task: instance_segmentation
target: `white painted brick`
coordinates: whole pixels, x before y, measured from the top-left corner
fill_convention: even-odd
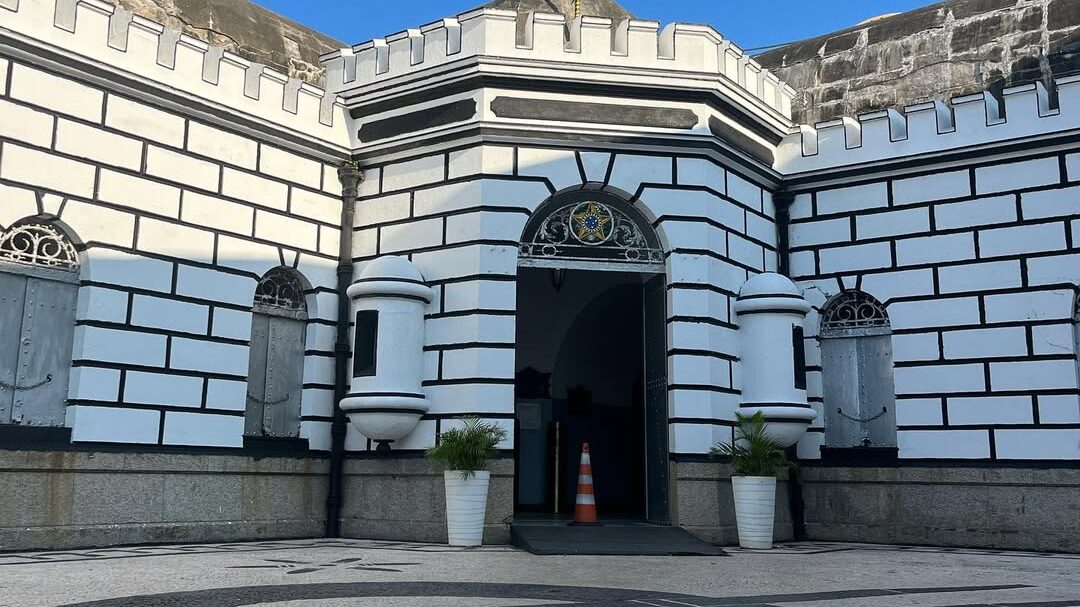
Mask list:
[[[247,383],[242,381],[207,379],[207,398],[206,407],[212,409],[242,411],[246,410],[247,392]]]
[[[1025,220],[1041,218],[1064,216],[1077,216],[1080,212],[1080,186],[1062,189],[1047,190],[1023,193],[1021,197],[1022,212]]]
[[[215,308],[213,312],[213,335],[232,339],[249,340],[251,333],[252,316],[251,312],[224,308]]]
[[[511,350],[483,348],[471,348],[459,350],[449,350],[443,353],[443,378],[448,379],[457,379],[483,377],[509,379],[513,378],[515,372],[513,352]]]
[[[956,426],[987,424],[1029,424],[1033,422],[1032,415],[1032,401],[1030,396],[987,396],[985,397],[964,397],[948,398],[949,423]]]
[[[328,194],[340,200],[342,193],[342,185],[338,176],[338,171],[336,166],[332,165],[324,165],[322,190]]]
[[[678,356],[669,357],[668,362],[670,383],[686,385],[709,385],[721,387],[729,387],[731,374],[729,361],[713,357],[703,356]]]
[[[443,311],[449,312],[454,311],[480,309],[504,309],[511,310],[516,309],[516,283],[499,281],[471,281],[459,283],[449,283],[443,286],[445,294],[445,306]]]
[[[77,326],[76,331],[76,349],[84,360],[151,366],[163,366],[165,361],[166,336],[128,331],[85,326]]]
[[[247,202],[284,211],[288,209],[288,185],[251,174],[224,167],[222,178],[222,194]]]
[[[333,415],[335,399],[334,390],[330,389],[310,389],[303,389],[301,414],[307,416],[309,415],[314,416],[331,417]],[[334,366],[331,361],[330,366]]]
[[[413,261],[420,269],[425,278],[430,281],[477,274],[494,274],[515,275],[517,263],[517,247],[486,245],[469,245],[436,251],[420,253],[413,256]]]
[[[183,146],[185,126],[185,120],[179,116],[172,114],[114,95],[110,95],[107,106],[105,125],[128,132],[139,137],[178,148]]]
[[[670,283],[685,283],[706,284],[721,287],[733,292],[739,290],[747,278],[748,273],[745,269],[723,260],[701,255],[676,254],[669,257],[669,269]]]
[[[892,336],[893,356],[894,361],[923,361],[939,359],[940,355],[937,333],[920,333],[918,334],[898,334]]]
[[[1061,176],[1057,157],[1050,157],[1011,163],[980,167],[976,169],[976,192],[980,194],[1022,189],[1032,187],[1056,184],[1060,182]]]
[[[1074,298],[1072,291],[1066,290],[1055,290],[1051,291],[1035,291],[1009,294],[989,295],[985,297],[986,322],[1002,322],[1032,320],[1065,319],[1071,318]]]
[[[319,244],[318,251],[323,254],[337,256],[340,250],[340,244],[341,230],[324,226],[320,226],[319,231]]]
[[[224,231],[245,235],[251,235],[253,226],[254,210],[250,207],[220,199],[191,192],[186,190],[183,194],[181,220],[185,222]]]
[[[671,184],[673,163],[670,158],[654,156],[623,154],[618,154],[615,160],[613,170],[608,184],[632,195],[637,192],[642,183],[661,184]]]
[[[728,244],[729,248],[728,252],[730,259],[734,261],[757,270],[764,270],[764,248],[734,233],[728,234]]]
[[[1064,389],[1077,387],[1077,372],[1075,360],[1040,360],[1038,361],[1024,361],[991,363],[991,388],[996,391],[1015,390]]]
[[[92,165],[11,144],[4,144],[0,159],[0,177],[10,180],[88,198],[92,197],[95,175],[95,169]]]
[[[322,166],[317,162],[280,149],[263,144],[260,152],[259,171],[265,174],[315,189],[320,188],[322,177]]]
[[[953,298],[924,301],[916,301],[896,302],[889,305],[887,309],[893,329],[909,329],[944,326],[979,324],[980,319],[978,299],[974,297]]]
[[[446,218],[446,243],[450,244],[485,239],[519,241],[528,218],[524,214],[508,213],[477,212],[450,216]],[[383,228],[384,235],[390,229]]]
[[[65,206],[62,215],[63,222],[85,242],[95,242],[128,247],[132,246],[135,229],[135,215],[76,200],[69,200]]]
[[[425,345],[438,345],[480,342],[509,343],[513,342],[516,329],[515,319],[507,316],[479,315],[434,319],[429,319],[426,324]]]
[[[902,205],[969,196],[971,192],[969,171],[963,170],[902,179],[893,180],[893,204]]]
[[[896,242],[897,260],[898,265],[911,265],[970,259],[975,259],[975,249],[973,233],[961,233],[905,239]]]
[[[258,153],[258,144],[252,140],[196,122],[189,122],[187,149],[192,152],[230,164],[250,169],[256,169]]]
[[[821,191],[817,192],[817,211],[820,215],[847,212],[888,206],[887,183],[872,183],[862,185]]]
[[[428,386],[423,389],[434,412],[459,412],[466,411],[489,412],[512,412],[514,407],[513,385],[483,384],[472,384],[470,385],[454,385]]]
[[[729,298],[723,294],[701,289],[670,289],[669,294],[669,316],[684,316],[705,317],[725,321],[729,321]]]
[[[228,447],[243,447],[244,418],[239,416],[227,416],[202,413],[170,412],[165,413],[163,443],[169,445],[209,446]]]
[[[789,256],[789,270],[792,276],[811,276],[817,274],[816,265],[816,259],[814,251],[804,251],[800,252],[792,252]]]
[[[218,236],[216,261],[218,265],[230,268],[246,271],[261,277],[270,269],[281,265],[280,255],[277,247],[244,239],[236,238],[222,234]]]
[[[140,326],[172,330],[183,332],[199,334],[205,334],[208,328],[209,310],[206,306],[184,302],[141,295],[134,295],[132,303],[132,324]]]
[[[746,212],[742,207],[706,191],[661,189],[649,188],[643,196],[650,211],[658,217],[674,216],[687,217],[700,217],[709,219],[732,230],[743,232]]]
[[[57,126],[56,143],[55,150],[94,161],[102,164],[116,166],[136,171],[141,169],[143,142],[68,120],[60,119]]]
[[[811,194],[797,194],[794,198],[789,207],[789,215],[791,219],[803,219],[813,217],[813,198]]]
[[[984,258],[996,256],[1002,256],[1045,251],[1060,250],[1065,248],[1065,228],[1063,223],[1049,223],[984,230],[980,232],[980,256]]]
[[[1069,181],[1080,181],[1080,154],[1071,154],[1066,156],[1066,168]]]
[[[175,218],[179,217],[180,190],[175,187],[144,179],[104,169],[100,173],[98,200],[128,207],[144,212]]]
[[[129,371],[126,376],[124,395],[124,402],[135,404],[153,404],[184,407],[201,407],[203,378]]]
[[[820,432],[807,432],[801,437],[796,446],[797,452],[797,456],[799,460],[818,460],[821,458],[820,449],[824,444],[824,433]]]
[[[170,292],[172,284],[172,263],[130,254],[115,250],[99,248],[91,248],[86,251],[90,261],[82,269],[82,279],[109,284],[126,286],[165,292]]]
[[[607,170],[613,158],[613,154],[601,152],[588,152],[582,151],[580,155],[588,181],[595,182],[602,182],[607,172]]]
[[[924,269],[908,270],[867,274],[863,276],[861,290],[872,295],[884,304],[894,297],[903,297],[923,295],[929,295],[934,293],[933,272],[929,267]]]
[[[1080,459],[1080,429],[997,429],[995,433],[997,455],[999,459],[1052,459],[1073,460]]]
[[[0,59],[0,91],[6,91],[8,82],[7,73],[10,63],[7,59]]]
[[[379,227],[379,254],[395,253],[417,249],[428,248],[442,244],[444,220],[440,218]]]
[[[248,371],[248,348],[244,346],[181,338],[173,338],[172,342],[170,363],[173,369],[219,373],[241,376],[246,376]]]
[[[947,204],[935,205],[934,209],[936,228],[941,229],[948,229],[977,226],[1000,223],[1012,222],[1017,220],[1016,201],[1015,195],[1003,195]]]
[[[1074,354],[1074,327],[1071,322],[1066,324],[1048,325],[1036,325],[1031,327],[1033,342],[1033,354],[1037,355],[1062,354]]]
[[[104,96],[103,92],[62,77],[55,76],[20,64],[13,64],[10,94],[12,98],[24,101],[93,122],[100,123],[101,119]]]
[[[762,189],[754,184],[729,171],[727,175],[727,195],[738,202],[750,208],[760,211],[762,210]]]
[[[1040,422],[1044,424],[1075,424],[1080,423],[1080,397],[1073,394],[1066,395],[1040,395],[1038,399]]]
[[[289,213],[333,225],[340,225],[341,217],[341,199],[323,195],[299,188],[293,187],[291,193]]]
[[[70,376],[68,398],[75,400],[88,400],[114,402],[119,401],[119,386],[121,373],[119,370],[90,367],[72,367]]]
[[[705,158],[677,158],[677,179],[679,185],[688,185],[705,186],[721,194],[726,193],[725,178],[725,170],[720,166]]]
[[[1025,260],[1028,270],[1028,285],[1035,286],[1053,284],[1080,283],[1080,254],[1071,254],[1067,255],[1061,255],[1029,258]]]
[[[774,246],[775,247],[777,243],[777,230],[776,223],[769,219],[750,213],[746,214],[746,234],[750,237]]]
[[[895,404],[897,426],[924,425],[942,425],[942,417],[941,400],[936,398],[928,399],[898,399]]]
[[[305,360],[303,368],[303,384],[316,384],[333,386],[335,381],[335,369],[332,361],[324,357],[316,356],[307,356]]]
[[[1009,261],[943,266],[938,269],[940,289],[942,293],[979,292],[997,289],[1018,287],[1022,285],[1020,261],[1016,260]]]
[[[217,191],[219,183],[219,177],[220,169],[219,165],[187,156],[181,153],[150,145],[147,150],[146,169],[147,174],[210,191]]]
[[[798,247],[845,242],[851,242],[851,222],[847,217],[835,219],[802,223],[794,223],[789,226],[790,242],[790,247]]]
[[[706,350],[712,352],[728,354],[736,354],[739,350],[738,334],[736,329],[709,325],[703,323],[687,322],[681,321],[669,324],[669,332],[671,347],[676,348]]]
[[[531,181],[486,180],[444,185],[417,191],[414,197],[415,215],[420,216],[472,208],[480,205],[522,208],[534,208],[549,197],[549,191],[543,183]]]
[[[332,450],[332,439],[331,430],[332,424],[329,422],[320,422],[316,421],[302,420],[300,426],[300,438],[308,438],[308,445],[310,450],[328,452]],[[433,446],[434,443],[433,438],[427,446]],[[397,441],[393,444],[397,447]]]
[[[518,148],[518,174],[524,176],[534,176],[547,178],[556,190],[560,190],[581,184],[582,179],[573,150],[564,150],[529,148]],[[451,155],[451,179],[454,174],[453,155]]]
[[[214,254],[214,236],[212,232],[148,218],[143,218],[139,221],[137,247],[140,250],[183,259],[212,263]]]
[[[899,367],[894,369],[895,388],[897,394],[926,394],[956,392],[982,391],[986,389],[983,367],[980,363],[959,365],[924,366],[916,367]]]
[[[821,272],[828,273],[847,272],[857,270],[875,269],[888,267],[892,266],[892,256],[889,242],[866,244],[823,249],[818,252]]]
[[[0,135],[41,147],[50,148],[52,141],[54,117],[50,114],[3,100],[0,100]]]
[[[391,192],[399,190],[414,188],[423,185],[438,182],[444,180],[446,155],[439,154],[425,157],[385,166],[382,171],[383,192]]]
[[[9,226],[22,219],[38,214],[37,197],[34,190],[14,187],[0,184],[0,199],[3,203],[0,207],[0,226]]]
[[[182,265],[178,267],[177,294],[214,301],[219,301],[247,306],[252,305],[256,284],[256,280],[250,277],[236,275],[218,271]]]
[[[317,226],[308,222],[294,218],[258,210],[255,218],[256,237],[265,240],[316,252],[318,248],[318,239]]]
[[[944,358],[951,360],[969,358],[984,358],[1018,356],[1023,356],[1027,354],[1026,332],[1023,327],[1005,327],[943,332]]]
[[[126,322],[127,316],[128,296],[126,292],[94,286],[84,286],[79,288],[78,297],[78,319],[122,323]]]
[[[858,239],[877,238],[905,234],[928,232],[930,228],[929,221],[929,209],[924,207],[901,210],[857,216],[856,234]]]
[[[989,435],[987,430],[938,430],[936,431],[902,431],[897,434],[900,458],[905,459],[985,459],[990,458]]]
[[[85,406],[69,406],[67,412],[68,424],[72,429],[72,443],[111,443],[156,444],[157,440],[160,415],[157,411]]]
[[[409,194],[403,193],[357,201],[354,226],[361,227],[409,218],[411,208],[411,203]]]

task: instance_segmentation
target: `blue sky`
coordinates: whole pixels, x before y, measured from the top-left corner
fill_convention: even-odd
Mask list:
[[[928,0],[623,0],[622,4],[639,18],[653,19],[666,23],[673,21],[709,24],[743,48],[762,47],[811,37],[851,26],[867,18],[890,12],[900,12],[932,4]],[[401,0],[389,2],[374,0],[255,0],[259,4],[349,44],[354,44],[430,22],[442,17],[463,12],[482,4],[485,0]]]

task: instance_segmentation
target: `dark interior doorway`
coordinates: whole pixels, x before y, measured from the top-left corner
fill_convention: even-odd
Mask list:
[[[663,308],[647,310],[646,284],[655,275],[629,272],[519,268],[518,297],[516,409],[517,413],[517,475],[515,503],[518,514],[539,514],[557,518],[570,516],[573,512],[582,442],[590,445],[597,505],[601,518],[648,519],[666,523],[666,389],[660,396],[664,413],[662,428],[648,428],[647,352],[659,348],[663,357],[663,344],[646,346],[647,328],[658,322],[663,342]],[[650,481],[657,466],[650,466],[650,449],[657,452],[652,460],[663,459],[664,476]]]

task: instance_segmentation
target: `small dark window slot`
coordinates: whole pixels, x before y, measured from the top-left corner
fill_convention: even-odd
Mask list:
[[[804,335],[804,331],[803,326],[793,325],[792,329],[794,373],[794,385],[796,389],[805,390],[807,386],[806,377],[806,365]]]
[[[355,331],[354,366],[353,377],[370,377],[376,374],[379,311],[368,310],[357,312]]]

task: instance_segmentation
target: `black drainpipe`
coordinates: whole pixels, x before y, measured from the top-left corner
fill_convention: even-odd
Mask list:
[[[789,240],[790,206],[795,198],[791,192],[778,192],[773,195],[775,206],[778,241],[778,272],[785,276],[789,276],[790,265],[789,261]],[[797,541],[803,541],[807,539],[805,516],[805,506],[801,481],[798,468],[792,468],[789,472],[788,490],[789,504],[792,520],[793,539]],[[792,461],[797,461],[797,447],[793,446],[788,449],[788,458]]]
[[[348,419],[338,405],[345,396],[349,378],[348,360],[350,351],[349,330],[351,302],[346,291],[351,284],[353,275],[352,250],[354,214],[359,185],[363,178],[362,172],[351,162],[338,169],[338,177],[342,185],[341,231],[337,272],[338,308],[335,350],[335,396],[331,432],[332,438],[326,518],[326,537],[333,538],[340,537],[340,520],[343,498],[343,472]]]

